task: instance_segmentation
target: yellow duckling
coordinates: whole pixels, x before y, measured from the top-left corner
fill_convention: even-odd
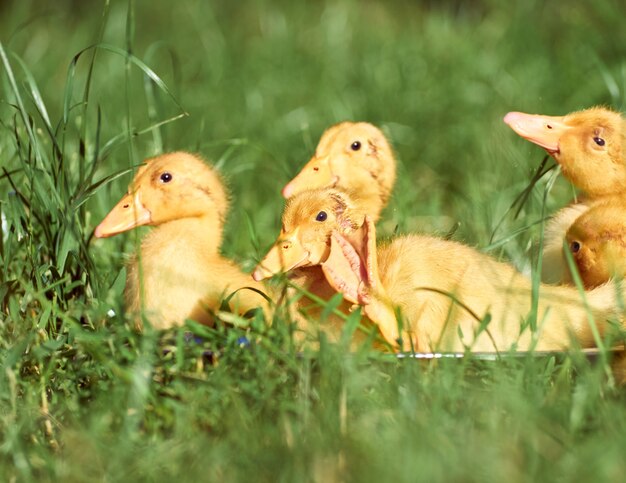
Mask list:
[[[571,253],[581,279],[585,288],[593,288],[603,284],[613,278],[623,278],[626,273],[626,198],[614,198],[607,202],[595,205],[579,217],[569,228],[566,234],[567,248]]]
[[[307,239],[319,241],[325,239],[325,234],[315,231],[323,227],[317,221],[307,224],[310,220],[314,220],[317,207],[308,205],[310,191],[305,191],[287,200],[282,220],[282,230],[275,244],[266,255],[253,272],[253,277],[257,282],[282,272],[289,272],[290,282],[295,286],[305,290],[320,299],[327,301],[338,292],[329,283],[320,265],[307,263],[308,257],[320,258],[322,254],[305,252],[304,247],[293,236],[298,233],[308,233]],[[319,331],[323,332],[331,342],[337,342],[341,339],[344,320],[332,313],[320,324],[323,307],[315,300],[303,295],[299,289],[289,288],[287,293],[290,316],[296,323],[295,341],[302,343],[315,342]],[[354,349],[365,340],[366,336],[363,332],[356,332],[351,342]],[[338,309],[345,314],[349,314],[352,304],[343,300]],[[309,248],[323,250],[322,243],[313,243]],[[364,204],[356,195],[352,198],[360,207]]]
[[[366,122],[344,122],[328,128],[321,137],[314,155],[295,178],[282,189],[283,196],[288,199],[308,189],[326,187],[336,187],[354,192],[353,198],[376,220],[389,200],[396,176],[396,162],[390,144],[380,129]],[[298,340],[315,339],[315,334],[320,328],[333,341],[339,340],[344,320],[331,314],[321,328],[318,324],[322,310],[319,304],[307,297],[298,295],[297,290],[289,289],[288,296],[298,300],[290,305],[291,317],[297,322]],[[305,289],[317,297],[326,300],[337,292],[328,284],[320,266],[298,268],[290,276],[292,284]],[[256,281],[267,277],[260,265],[254,273]],[[344,303],[339,308],[347,313],[351,304]],[[358,334],[354,339],[355,344],[360,343],[362,338]]]
[[[581,202],[570,205],[559,211],[547,225],[543,258],[542,279],[549,283],[566,283],[570,280],[569,271],[563,260],[562,253],[563,240],[568,229],[576,219],[598,200],[626,191],[626,120],[618,113],[602,107],[596,107],[559,117],[527,114],[516,112],[508,113],[503,120],[520,136],[542,147],[558,162],[565,177],[585,193],[585,199]]]
[[[376,247],[374,223],[346,193],[333,189],[322,189],[304,192],[290,200],[283,215],[283,229],[275,245],[254,272],[257,280],[275,273],[306,267],[321,266],[328,282],[350,302],[361,305],[366,316],[377,325],[384,338],[396,349],[424,351],[441,350],[459,350],[486,351],[516,349],[559,350],[570,345],[573,339],[584,348],[594,346],[594,340],[587,311],[575,287],[540,285],[537,315],[537,332],[533,333],[525,322],[532,311],[532,283],[512,267],[462,244],[432,237],[415,235],[400,237]],[[586,293],[589,309],[602,334],[606,326],[606,320],[618,313],[615,287],[609,284]],[[479,322],[489,315],[493,318],[486,328]],[[399,328],[397,313],[401,314],[402,328]]]
[[[565,177],[585,193],[590,198],[594,198],[626,192],[626,120],[618,113],[599,106],[589,109],[572,113],[561,117],[525,114],[517,112],[509,112],[503,120],[520,136],[544,148],[559,164]]]
[[[238,291],[229,304],[231,309],[241,314],[255,307],[265,307],[266,303],[262,296],[243,287],[252,287],[262,292],[263,286],[254,282],[231,261],[221,256],[219,250],[221,243],[223,226],[228,208],[228,196],[218,173],[194,155],[184,152],[174,152],[149,159],[137,172],[128,192],[96,228],[95,236],[99,238],[112,236],[142,225],[151,225],[157,227],[142,239],[140,254],[130,259],[125,292],[127,310],[137,316],[143,309],[154,328],[162,329],[181,324],[188,318],[206,324],[213,323],[212,313],[218,310],[223,299],[234,291]]]
[[[380,129],[371,124],[363,122],[344,122],[328,128],[321,137],[313,157],[302,169],[298,175],[283,188],[282,193],[285,198],[289,198],[303,191],[311,189],[333,187],[343,190],[358,193],[365,210],[376,221],[389,200],[396,176],[396,162],[390,144]]]

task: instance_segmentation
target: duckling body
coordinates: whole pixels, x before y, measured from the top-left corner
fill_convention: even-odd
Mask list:
[[[337,292],[333,286],[327,280],[321,266],[295,268],[288,279],[295,286],[287,289],[287,298],[290,302],[289,304],[291,320],[295,322],[296,331],[294,335],[295,341],[302,347],[316,348],[319,338],[319,334],[323,333],[328,341],[335,343],[341,340],[344,327],[344,319],[333,313],[327,315],[322,320],[323,305],[303,294],[302,289],[325,301],[330,300]],[[361,331],[357,331],[352,338],[350,345],[351,349],[355,350],[366,340],[367,335]],[[345,315],[349,315],[353,304],[345,300],[336,308]]]
[[[507,264],[498,262],[466,245],[433,237],[414,235],[398,238],[377,247],[374,224],[345,193],[327,189],[302,193],[287,205],[283,218],[285,229],[275,247],[285,262],[274,270],[289,270],[297,267],[321,265],[329,283],[349,301],[362,306],[365,314],[380,330],[385,340],[397,349],[425,351],[436,350],[465,350],[482,351],[505,350],[510,348],[546,350],[561,349],[570,345],[573,340],[584,347],[593,346],[594,342],[585,307],[575,288],[540,285],[537,315],[537,333],[522,325],[532,312],[532,288],[529,280]],[[617,312],[615,289],[611,284],[588,292],[587,299],[594,318],[602,330],[605,321]],[[488,313],[492,318],[485,331],[480,329],[480,322]],[[403,327],[399,328],[397,314],[399,310]],[[272,267],[261,268],[266,275],[272,271]]]
[[[577,218],[597,203],[603,203],[615,196],[626,192],[626,121],[619,113],[599,107],[589,109],[576,112],[561,117],[537,115],[512,112],[505,116],[504,121],[518,134],[528,140],[544,148],[558,163],[564,176],[585,193],[585,199],[562,209],[547,223],[542,273],[542,281],[549,283],[571,283],[569,269],[562,256],[562,249],[567,230]]]
[[[162,329],[181,324],[188,318],[210,326],[214,322],[213,313],[220,309],[221,301],[234,291],[243,287],[252,287],[264,291],[263,287],[251,280],[249,275],[242,272],[232,261],[221,256],[217,251],[207,251],[213,240],[202,238],[201,233],[209,233],[202,220],[178,220],[151,232],[142,240],[140,260],[136,255],[129,264],[125,297],[127,309],[132,313],[138,314],[143,309],[155,328]],[[232,311],[242,314],[251,309],[264,306],[264,301],[256,294],[247,290],[241,290],[229,305]],[[140,262],[142,282],[140,282]]]
[[[150,159],[138,171],[128,192],[96,229],[95,237],[109,237],[141,225],[156,226],[142,241],[139,254],[132,257],[129,263],[125,296],[127,308],[139,323],[142,310],[155,328],[162,329],[181,324],[188,318],[208,325],[213,322],[213,313],[219,310],[222,300],[232,292],[239,290],[229,303],[233,312],[242,313],[256,307],[266,307],[266,302],[259,294],[241,288],[250,287],[263,291],[265,287],[254,282],[231,261],[221,256],[219,252],[222,236],[222,229],[228,206],[228,198],[221,180],[215,171],[195,156],[185,152],[176,152]]]
[[[380,129],[371,124],[363,122],[344,122],[331,127],[324,132],[319,142],[313,157],[301,170],[297,176],[284,187],[282,194],[287,199],[303,191],[313,189],[334,187],[342,190],[359,193],[359,199],[365,210],[374,220],[378,219],[382,210],[389,200],[396,178],[396,161],[390,144]]]
[[[594,339],[588,324],[587,315],[578,293],[571,287],[540,286],[537,316],[538,333],[534,334],[529,327],[521,328],[531,312],[531,285],[527,279],[508,264],[498,262],[462,244],[424,236],[411,235],[399,238],[381,246],[377,253],[381,289],[364,307],[365,314],[369,315],[368,305],[385,304],[388,310],[377,309],[376,313],[388,313],[388,319],[372,319],[380,325],[397,326],[397,318],[390,316],[399,310],[406,330],[401,334],[402,344],[395,343],[399,349],[425,351],[462,351],[468,348],[473,351],[500,351],[515,348],[522,350],[561,350],[571,345],[572,340],[584,347],[594,347]],[[617,304],[613,286],[607,286],[588,296],[596,320],[601,321],[615,314]],[[488,313],[492,318],[484,331],[479,330],[480,322]]]

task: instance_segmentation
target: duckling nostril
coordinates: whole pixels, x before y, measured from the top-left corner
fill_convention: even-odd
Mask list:
[[[290,244],[285,244],[281,247],[284,249],[286,249],[290,248]]]
[[[550,129],[551,131],[552,127],[550,124],[548,124],[546,125],[547,129]]]
[[[124,203],[123,208],[129,208],[129,204],[125,204]]]

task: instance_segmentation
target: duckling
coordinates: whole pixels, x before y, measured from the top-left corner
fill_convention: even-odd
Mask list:
[[[342,335],[344,319],[332,313],[320,324],[323,307],[315,300],[303,294],[303,290],[322,300],[328,300],[338,292],[329,284],[320,264],[300,263],[306,259],[322,259],[323,253],[307,253],[297,237],[304,220],[308,220],[312,212],[307,209],[310,191],[304,191],[287,200],[282,222],[281,232],[276,242],[253,272],[253,277],[257,282],[283,272],[289,272],[289,281],[292,286],[287,291],[288,306],[291,318],[295,323],[295,338],[297,343],[314,348],[318,332],[322,331],[331,342],[338,342]],[[323,244],[318,242],[325,239],[325,233],[316,234],[315,229],[322,226],[315,222],[303,230],[310,233],[307,237],[317,242],[310,245],[313,250],[323,250]],[[355,349],[367,339],[367,335],[361,331],[357,331],[352,338],[351,348]],[[348,316],[353,304],[343,300],[337,309]],[[351,198],[362,210],[365,205],[356,192]],[[374,340],[374,347],[381,346]],[[337,197],[336,202],[341,203],[342,199]]]
[[[565,177],[585,193],[585,198],[562,209],[547,223],[543,255],[542,280],[547,283],[567,283],[571,281],[568,268],[562,256],[562,247],[566,232],[573,222],[593,205],[596,201],[626,191],[626,120],[618,113],[600,106],[558,117],[526,114],[512,111],[506,115],[504,120],[517,134],[542,147],[558,162]]]
[[[602,107],[595,107],[559,117],[538,115],[531,115],[518,112],[509,112],[503,120],[520,136],[544,148],[560,165],[563,175],[590,198],[596,198],[626,191],[626,122],[620,114]]]
[[[241,314],[255,307],[266,307],[266,302],[261,295],[245,288],[250,287],[263,292],[263,286],[254,282],[231,261],[221,256],[219,250],[221,244],[223,227],[229,203],[227,192],[217,172],[196,156],[185,152],[175,152],[148,159],[138,170],[126,194],[97,227],[94,234],[98,238],[109,237],[145,224],[156,227],[142,239],[140,252],[129,261],[125,292],[126,308],[140,320],[139,315],[144,310],[154,328],[162,329],[181,324],[188,318],[204,324],[213,324],[213,312],[218,310],[224,297],[237,290],[229,303],[231,309]]]
[[[566,235],[566,245],[572,256],[584,286],[588,288],[593,288],[603,284],[612,278],[623,278],[626,273],[626,198],[622,197],[618,199],[612,199],[607,202],[598,204],[591,208],[578,218],[568,229]],[[571,277],[568,281],[572,283]]]
[[[295,178],[283,188],[282,193],[285,198],[289,198],[305,190],[330,187],[359,193],[359,197],[365,208],[373,220],[377,220],[382,210],[388,202],[396,177],[396,162],[391,146],[381,130],[371,124],[363,122],[344,122],[331,127],[324,132],[319,142],[314,155]]]
[[[342,294],[348,302],[362,306],[364,314],[378,327],[385,340],[397,350],[461,350],[484,351],[516,349],[558,350],[569,346],[573,339],[583,347],[594,346],[594,341],[585,305],[574,287],[540,285],[537,315],[537,332],[532,333],[525,322],[532,310],[532,283],[512,267],[460,243],[427,236],[407,235],[377,246],[374,223],[348,194],[335,189],[321,189],[304,192],[290,200],[283,215],[283,228],[275,246],[254,272],[257,280],[278,272],[303,267],[321,266],[329,284]],[[608,284],[586,293],[589,310],[603,334],[606,321],[618,312],[614,285]],[[480,323],[490,316],[492,321],[484,328]]]

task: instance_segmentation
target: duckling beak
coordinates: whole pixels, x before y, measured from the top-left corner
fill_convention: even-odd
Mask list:
[[[283,197],[287,199],[300,192],[306,190],[328,187],[334,187],[339,178],[333,174],[330,165],[330,160],[328,156],[320,157],[314,156],[302,169],[299,174],[295,177],[283,188],[282,193]]]
[[[94,234],[95,238],[103,238],[113,236],[131,229],[138,226],[151,224],[151,212],[141,203],[140,192],[125,195],[96,228]]]
[[[257,266],[252,275],[255,281],[260,281],[282,272],[287,272],[299,267],[306,266],[309,262],[310,253],[305,249],[303,245],[298,239],[296,229],[290,237],[280,237],[263,259]]]
[[[558,117],[538,115],[532,115],[519,112],[509,112],[503,119],[518,135],[542,147],[551,154],[559,153],[559,141],[565,131],[571,128],[564,121],[564,117]]]

